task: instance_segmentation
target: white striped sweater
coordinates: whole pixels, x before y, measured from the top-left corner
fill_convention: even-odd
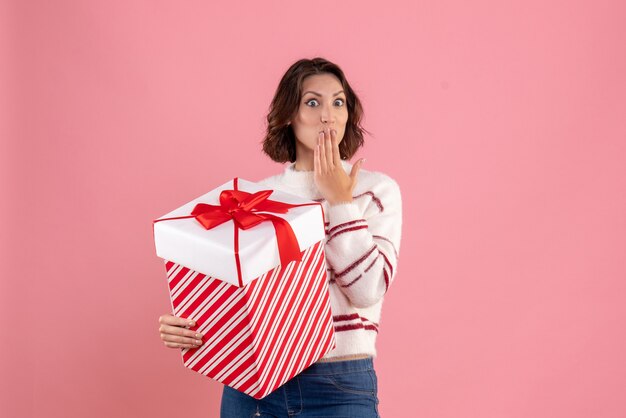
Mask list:
[[[336,335],[336,348],[325,355],[324,359],[348,355],[365,354],[376,357],[375,343],[380,324],[381,312],[384,296],[396,276],[402,224],[402,206],[400,188],[396,181],[386,174],[360,168],[356,187],[353,192],[353,202],[329,205],[316,188],[313,179],[313,171],[295,171],[295,163],[291,163],[279,174],[265,178],[257,182],[262,185],[323,203],[326,229],[325,247],[331,307]],[[347,174],[351,172],[352,164],[342,160],[342,165]]]

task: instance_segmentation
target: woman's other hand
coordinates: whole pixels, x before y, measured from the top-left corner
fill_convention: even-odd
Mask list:
[[[166,346],[172,348],[198,348],[202,343],[203,335],[186,328],[195,325],[195,321],[191,321],[187,319],[181,318],[168,313],[159,317],[159,328],[160,336],[165,345]]]
[[[341,159],[336,134],[336,130],[326,127],[323,132],[320,132],[314,154],[314,181],[319,191],[328,202],[330,204],[348,203],[352,201],[352,193],[356,185],[358,172],[362,165],[364,159],[360,159],[352,168],[351,172],[348,176],[341,163]]]

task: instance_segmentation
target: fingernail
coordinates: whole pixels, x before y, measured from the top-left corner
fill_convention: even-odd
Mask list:
[[[196,338],[201,339],[203,336],[200,334],[196,334]]]
[[[193,326],[196,324],[192,321],[188,323],[189,326]]]

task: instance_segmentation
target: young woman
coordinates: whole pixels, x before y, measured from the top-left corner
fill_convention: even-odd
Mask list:
[[[281,163],[290,162],[283,172],[259,181],[262,185],[322,202],[326,224],[325,252],[329,282],[330,299],[336,338],[336,348],[260,401],[225,385],[221,403],[221,418],[232,418],[264,416],[288,417],[378,417],[378,387],[373,361],[383,299],[396,274],[401,235],[402,209],[400,189],[396,181],[383,173],[361,169],[363,158],[353,165],[347,162],[363,144],[362,104],[337,65],[319,57],[296,61],[282,77],[270,107],[267,130],[262,149],[272,160]],[[199,347],[202,336],[188,329],[188,320],[169,314],[160,317],[160,333],[165,345],[172,348]]]

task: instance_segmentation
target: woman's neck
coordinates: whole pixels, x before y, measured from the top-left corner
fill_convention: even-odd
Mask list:
[[[296,145],[296,159],[294,167],[295,171],[314,171],[314,152],[304,147],[301,143],[297,142]]]
[[[296,161],[294,167],[295,171],[313,171],[314,167],[313,163],[305,162],[297,160]]]

